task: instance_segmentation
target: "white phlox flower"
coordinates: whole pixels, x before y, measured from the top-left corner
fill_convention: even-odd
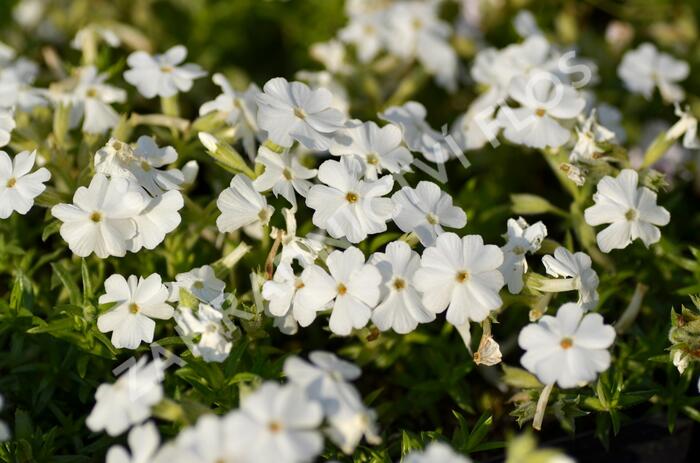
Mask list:
[[[257,95],[258,108],[257,119],[260,128],[266,130],[269,138],[274,143],[283,147],[291,147],[294,140],[298,141],[310,150],[322,151],[328,149],[333,133],[343,127],[345,116],[339,111],[331,107],[333,96],[326,88],[310,89],[307,85],[300,82],[289,82],[283,78],[275,78],[268,81],[263,88],[263,92]]]
[[[697,132],[698,124],[698,120],[691,112],[689,107],[682,109],[677,103],[675,106],[675,115],[680,118],[667,132],[666,139],[678,139],[682,136],[683,137],[682,142],[683,147],[687,149],[700,149],[700,140]]]
[[[264,172],[253,181],[254,188],[260,192],[271,190],[275,196],[282,196],[296,209],[297,203],[295,192],[305,198],[312,185],[309,180],[315,177],[317,173],[316,169],[309,169],[303,166],[297,158],[288,151],[277,153],[264,146],[260,146],[255,161],[265,166]]]
[[[126,92],[122,89],[106,84],[107,74],[99,74],[95,66],[88,66],[80,70],[77,84],[73,90],[67,97],[71,107],[71,127],[76,127],[81,119],[83,119],[82,130],[88,133],[101,134],[116,126],[119,121],[119,115],[112,107],[112,103],[122,103],[126,101]]]
[[[297,236],[297,224],[294,210],[285,208],[282,212],[284,216],[286,225],[286,230],[280,230],[273,226],[270,235],[275,240],[280,234],[282,247],[279,258],[280,263],[290,263],[295,259],[303,266],[313,263],[324,246],[322,242],[313,238]]]
[[[481,322],[493,311],[498,309],[503,304],[498,292],[504,285],[504,279],[498,268],[503,264],[503,253],[496,245],[485,245],[480,235],[468,235],[461,238],[452,232],[438,236],[434,246],[428,248],[424,251],[421,261],[421,266],[414,275],[414,286],[423,293],[423,304],[430,311],[440,313],[447,309],[447,321],[456,326],[461,326],[470,321]]]
[[[134,147],[128,144],[112,138],[108,143],[95,154],[95,171],[113,177],[123,177],[142,187],[152,196],[157,196],[166,191],[178,189],[185,181],[183,173],[177,169],[162,170],[161,168],[176,161],[179,155],[172,146],[159,147],[152,137],[144,135],[139,137]]]
[[[201,303],[196,311],[188,307],[180,306],[174,314],[174,318],[177,324],[179,334],[195,357],[200,357],[206,362],[223,362],[228,356],[232,348],[231,331],[235,328],[232,322],[226,318],[227,314],[219,308],[215,308],[210,305]]]
[[[363,63],[367,63],[376,57],[381,50],[385,48],[385,41],[384,37],[385,33],[384,26],[382,22],[384,16],[380,13],[363,14],[352,17],[347,25],[339,31],[338,36],[343,42],[354,46],[356,50],[358,59]]]
[[[542,242],[547,234],[547,227],[540,221],[530,226],[521,216],[516,220],[511,218],[507,222],[507,232],[505,236],[507,242],[501,249],[504,256],[504,260],[499,270],[501,271],[511,294],[518,294],[522,291],[523,285],[523,275],[527,272],[528,268],[526,257],[526,253],[534,254],[540,247]]]
[[[110,179],[99,173],[92,178],[89,187],[78,187],[73,198],[73,204],[58,204],[51,209],[52,215],[63,222],[60,229],[61,236],[68,244],[72,252],[81,257],[86,257],[93,253],[100,258],[111,256],[123,257],[129,247],[129,241],[137,234],[137,226],[134,217],[144,210],[147,204],[142,194],[131,189],[128,180],[121,178]]]
[[[24,58],[20,58],[8,66],[0,66],[0,107],[5,109],[10,108],[15,108],[20,110],[29,112],[35,107],[47,105],[48,92],[44,89],[34,87],[33,84],[39,71],[38,65],[32,61]]]
[[[430,126],[425,119],[427,114],[427,110],[420,102],[410,101],[401,106],[392,106],[379,115],[380,118],[398,125],[402,129],[403,138],[408,148],[413,151],[417,151],[423,154],[429,161],[439,163],[444,162],[450,158],[450,151],[445,141],[445,136]]]
[[[221,213],[216,222],[220,232],[231,232],[243,227],[251,228],[260,227],[268,223],[274,211],[273,206],[268,206],[265,197],[256,191],[250,178],[243,174],[238,174],[232,179],[229,187],[222,191],[217,200],[217,206]]]
[[[177,228],[181,222],[181,217],[179,212],[184,206],[184,200],[182,194],[178,191],[166,191],[160,196],[153,198],[149,197],[144,193],[141,194],[147,204],[141,212],[133,217],[135,223],[137,228],[137,233],[127,243],[129,251],[135,253],[143,248],[151,250],[156,248],[159,244],[163,242],[167,234],[171,232]]]
[[[414,274],[420,266],[420,256],[404,241],[395,241],[387,245],[384,253],[374,253],[369,262],[376,267],[382,276],[381,299],[379,303],[372,313],[372,321],[380,330],[385,331],[391,329],[400,334],[405,334],[414,330],[419,323],[426,323],[435,320],[435,313],[428,310],[423,306],[421,296],[414,286],[413,282]]]
[[[269,302],[269,312],[276,317],[284,317],[290,314],[296,322],[302,323],[302,326],[307,326],[310,322],[306,323],[305,314],[297,303],[299,290],[305,286],[300,276],[296,276],[289,262],[283,262],[278,265],[272,280],[265,281],[262,290],[262,297]]]
[[[604,149],[600,147],[600,143],[609,142],[614,139],[615,134],[596,121],[596,117],[595,110],[592,110],[590,115],[585,120],[581,127],[576,127],[576,142],[570,154],[569,159],[570,162],[580,162],[591,163],[598,159],[600,154],[604,152]]]
[[[598,274],[593,270],[591,258],[586,254],[582,252],[572,253],[563,247],[558,247],[554,252],[553,256],[546,255],[542,258],[547,274],[556,278],[565,278],[566,282],[559,282],[552,285],[551,289],[556,291],[577,290],[579,294],[578,304],[586,310],[595,308],[599,300],[597,289],[599,282]],[[545,286],[543,290],[548,290]]]
[[[683,80],[688,76],[690,69],[688,63],[677,59],[666,53],[660,52],[652,43],[643,43],[638,48],[626,52],[618,68],[618,75],[629,90],[642,95],[649,100],[657,86],[664,101],[679,102],[685,97],[685,91],[676,83]]]
[[[16,128],[16,123],[14,117],[14,111],[11,109],[6,109],[2,108],[4,109],[0,109],[0,147],[3,147],[9,144],[11,139],[11,132]]]
[[[5,151],[0,151],[0,219],[7,219],[14,211],[21,215],[27,214],[34,204],[34,200],[46,189],[45,183],[51,178],[51,174],[46,168],[42,167],[31,173],[34,166],[36,157],[36,151],[21,151],[12,160]]]
[[[470,459],[455,452],[449,445],[442,442],[435,441],[430,443],[423,451],[416,450],[412,451],[406,455],[403,461],[405,463],[471,463]]]
[[[376,123],[370,121],[351,126],[339,132],[330,148],[331,154],[339,156],[357,156],[362,160],[365,166],[365,178],[375,181],[384,170],[392,173],[398,173],[408,169],[413,159],[412,155],[402,144],[402,133],[398,126],[390,124],[380,128]]]
[[[224,301],[224,297],[225,283],[217,277],[212,267],[207,264],[184,273],[177,274],[174,282],[169,283],[170,293],[168,301],[175,302],[180,301],[180,289],[184,289],[205,304],[209,304],[215,307],[221,307]]]
[[[143,51],[135,51],[126,59],[130,69],[124,72],[124,78],[127,82],[136,87],[140,94],[146,98],[163,97],[171,97],[180,92],[187,92],[193,87],[193,81],[206,75],[199,65],[190,63],[182,64],[187,56],[187,49],[181,45],[176,45],[163,54],[151,55]]]
[[[241,92],[234,90],[223,74],[213,74],[212,81],[221,88],[222,93],[213,100],[203,103],[199,110],[200,117],[212,113],[219,113],[223,118],[227,125],[235,128],[234,141],[241,140],[244,148],[249,157],[253,158],[256,153],[255,146],[256,139],[259,133],[257,122],[257,104],[256,99],[260,91],[259,87],[252,82],[246,90]]]
[[[583,385],[592,381],[610,366],[610,354],[607,349],[614,343],[615,331],[612,326],[605,324],[602,315],[595,313],[584,314],[584,310],[575,303],[568,303],[561,306],[555,317],[545,315],[536,323],[528,324],[520,333],[518,340],[520,347],[526,351],[521,360],[523,366],[538,377],[541,382],[547,385],[556,383],[563,388],[571,388]]]
[[[401,230],[407,233],[414,232],[424,246],[430,246],[434,244],[437,237],[444,232],[443,226],[460,229],[467,224],[467,217],[463,210],[457,206],[453,206],[452,197],[434,183],[426,181],[420,181],[415,189],[407,186],[393,194],[392,199],[398,207],[397,212],[393,218],[394,221]]]
[[[622,249],[626,247],[637,238],[641,239],[645,246],[658,242],[661,236],[658,226],[664,226],[670,222],[670,214],[666,209],[657,205],[657,194],[646,187],[638,187],[638,175],[636,171],[629,169],[623,169],[616,178],[606,176],[597,184],[597,192],[593,195],[594,205],[585,210],[584,214],[586,222],[590,225],[595,226],[603,224],[611,224],[596,235],[597,241],[600,250],[607,253],[614,249]]]
[[[379,301],[382,276],[374,266],[365,263],[365,258],[362,252],[354,246],[343,251],[337,250],[332,252],[325,261],[329,272],[314,264],[305,268],[301,275],[303,286],[299,289],[295,301],[295,317],[301,326],[308,326],[315,318],[317,313],[331,306],[332,310],[329,326],[333,333],[343,336],[349,335],[353,328],[359,329],[365,326],[371,317],[371,311]]]
[[[314,210],[313,224],[327,231],[334,238],[346,237],[352,243],[357,243],[363,240],[369,235],[386,231],[387,227],[386,223],[395,211],[395,206],[391,199],[383,197],[391,191],[394,182],[392,177],[387,175],[375,180],[362,180],[364,168],[359,160],[343,156],[342,161],[327,160],[319,167],[318,178],[324,184],[312,186],[306,198],[306,205]]]
[[[157,360],[147,363],[146,357],[142,357],[137,362],[118,377],[117,381],[113,384],[104,383],[99,386],[95,394],[96,403],[86,420],[87,427],[94,432],[105,430],[109,435],[114,436],[121,434],[133,425],[142,423],[151,416],[151,407],[158,403],[163,397],[163,389],[161,383],[163,376],[163,363]]]
[[[511,82],[508,95],[522,106],[517,108],[503,107],[499,110],[497,117],[504,130],[504,135],[509,141],[540,149],[547,147],[557,148],[568,142],[571,136],[570,129],[563,127],[559,122],[576,118],[583,110],[585,106],[585,101],[574,88],[562,83],[555,75],[545,72],[538,72],[525,76],[516,76]]]
[[[174,309],[166,303],[168,292],[159,275],[155,273],[145,278],[132,275],[127,279],[117,274],[111,275],[104,283],[106,293],[99,298],[99,304],[115,303],[113,307],[98,317],[97,324],[98,329],[103,333],[112,332],[112,344],[117,348],[136,349],[142,342],[151,343],[155,332],[155,319],[167,320],[173,316]]]

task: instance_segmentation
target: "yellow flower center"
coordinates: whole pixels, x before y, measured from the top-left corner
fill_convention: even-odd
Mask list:
[[[358,201],[359,197],[356,193],[352,192],[348,192],[346,195],[346,200],[350,203],[355,203]]]
[[[406,286],[406,281],[401,278],[396,278],[393,283],[394,288],[397,290],[401,290],[405,288]]]
[[[638,215],[637,211],[633,209],[629,209],[625,214],[625,216],[626,220],[631,221],[635,220],[638,216]]]
[[[573,346],[573,340],[570,338],[566,337],[561,340],[560,345],[562,348],[563,349],[567,350]]]
[[[276,433],[282,430],[282,424],[277,421],[273,421],[269,423],[268,428],[271,432]]]
[[[546,110],[542,108],[538,108],[535,112],[535,115],[539,117],[544,117],[546,113]]]
[[[100,212],[94,211],[90,216],[90,220],[96,223],[99,223],[102,219],[102,215]]]
[[[193,288],[198,289],[202,289],[204,288],[204,284],[203,282],[198,280],[199,281],[194,282],[193,287]]]
[[[299,107],[295,107],[294,110],[294,115],[297,117],[301,119],[305,119],[306,115],[306,114],[303,109]]]
[[[375,166],[379,164],[379,158],[377,154],[371,153],[367,155],[367,163],[371,165]]]
[[[337,291],[338,295],[342,296],[346,294],[347,292],[347,287],[342,283],[340,283],[337,287]]]
[[[426,219],[429,224],[433,225],[437,225],[439,222],[439,220],[437,216],[431,213],[429,213],[426,215]]]
[[[283,175],[286,180],[290,181],[293,179],[293,175],[291,171],[287,168],[286,167],[283,171]]]
[[[89,88],[86,92],[86,96],[89,98],[93,98],[97,96],[97,90],[93,88]]]
[[[466,271],[461,271],[457,273],[456,277],[456,281],[459,283],[463,283],[469,280],[469,273]]]
[[[133,314],[134,314],[138,313],[140,309],[138,305],[135,303],[131,303],[128,308],[129,312]]]
[[[12,188],[16,185],[17,181],[16,178],[12,177],[7,181],[6,186],[8,188]]]
[[[165,65],[160,67],[161,72],[166,73],[172,73],[174,70],[173,66]]]

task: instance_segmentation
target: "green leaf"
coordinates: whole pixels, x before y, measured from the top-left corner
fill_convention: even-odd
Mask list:
[[[83,288],[83,302],[86,303],[92,298],[93,294],[93,290],[88,267],[85,258],[81,258],[81,263],[82,284]]]
[[[59,279],[67,291],[68,291],[69,297],[71,303],[77,305],[81,304],[82,300],[82,295],[76,283],[71,276],[67,270],[59,263],[51,263],[51,266],[54,271],[54,273]]]

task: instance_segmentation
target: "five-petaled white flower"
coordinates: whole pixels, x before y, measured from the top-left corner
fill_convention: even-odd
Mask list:
[[[405,334],[414,330],[419,323],[426,323],[435,319],[435,314],[424,307],[421,298],[413,283],[414,274],[420,266],[420,256],[404,241],[395,241],[387,245],[384,253],[374,253],[369,262],[376,267],[382,276],[382,290],[381,301],[372,314],[372,321],[380,330],[385,331],[391,329],[400,334]]]
[[[190,63],[181,65],[187,55],[187,49],[180,44],[171,48],[163,54],[151,55],[143,51],[137,51],[129,55],[127,62],[131,69],[124,72],[124,77],[126,81],[135,86],[142,95],[147,98],[152,98],[156,96],[165,97],[171,97],[180,92],[186,92],[190,90],[195,79],[205,76],[206,74],[199,65]]]
[[[268,206],[265,197],[256,191],[250,178],[243,174],[238,174],[232,179],[229,187],[222,191],[217,200],[217,205],[221,213],[216,222],[218,229],[222,232],[231,232],[243,227],[254,227],[267,224],[274,211],[273,206]]]
[[[334,238],[346,237],[351,243],[357,243],[365,239],[367,235],[382,232],[387,229],[386,223],[395,211],[395,207],[391,199],[382,197],[391,191],[394,182],[392,177],[387,175],[375,181],[361,179],[364,169],[359,160],[343,156],[342,161],[327,160],[319,168],[318,179],[326,185],[314,185],[309,191],[306,201],[307,206],[315,210],[312,221],[315,225],[326,230]]]
[[[606,176],[598,182],[597,191],[593,196],[594,205],[585,210],[585,219],[588,224],[594,226],[605,224],[612,224],[597,234],[597,243],[602,252],[608,253],[613,249],[622,249],[626,247],[634,240],[640,238],[646,247],[659,241],[661,234],[658,226],[664,226],[670,222],[670,214],[666,209],[656,204],[657,194],[646,187],[638,187],[638,175],[636,171],[624,168],[616,178]]]
[[[398,173],[407,169],[413,160],[413,155],[402,145],[402,133],[398,126],[390,124],[380,128],[376,123],[370,121],[351,126],[336,134],[335,141],[330,148],[331,154],[339,156],[345,155],[359,157],[365,165],[365,176],[369,179],[375,180],[385,170],[391,173]]]
[[[610,366],[610,354],[607,349],[614,343],[615,331],[612,326],[604,324],[603,316],[596,313],[584,314],[584,309],[574,303],[565,303],[558,311],[555,318],[546,314],[536,323],[530,324],[521,330],[518,340],[520,347],[526,351],[521,360],[522,365],[537,376],[543,384],[557,384],[563,388],[570,388],[582,385],[594,380],[598,373],[605,371]]]
[[[401,127],[403,139],[410,150],[420,152],[429,160],[433,162],[444,162],[450,158],[450,151],[445,142],[445,136],[431,127],[425,119],[427,115],[427,110],[422,104],[414,101],[410,101],[401,106],[391,106],[378,116],[382,119],[393,123]]]
[[[659,52],[655,45],[648,43],[643,43],[637,49],[626,52],[618,69],[618,74],[628,89],[632,92],[642,94],[645,98],[650,99],[655,87],[658,87],[662,97],[665,101],[676,102],[683,100],[686,92],[676,83],[683,80],[688,76],[690,69],[688,63],[674,58],[667,53]]]
[[[131,190],[128,180],[122,178],[108,179],[102,174],[95,174],[88,187],[78,187],[73,198],[74,204],[58,204],[51,209],[52,215],[63,222],[60,228],[61,237],[68,242],[70,248],[77,256],[86,257],[94,252],[100,259],[111,255],[123,257],[128,249],[128,241],[136,235],[137,227],[133,217],[139,214],[146,205],[143,196],[138,192]]]
[[[545,226],[541,221],[530,226],[521,216],[518,220],[510,219],[507,222],[506,244],[501,249],[504,255],[504,260],[500,270],[503,275],[511,294],[516,294],[520,293],[523,287],[523,276],[528,268],[526,257],[526,252],[534,253],[539,249],[543,240],[547,234],[547,230]]]
[[[305,268],[301,276],[303,286],[299,290],[295,300],[295,317],[301,326],[308,326],[315,318],[317,312],[332,305],[332,311],[329,326],[333,333],[345,336],[350,334],[353,328],[358,329],[364,327],[370,319],[372,309],[378,302],[380,295],[381,273],[373,266],[365,263],[365,256],[357,247],[350,247],[343,251],[333,251],[326,260],[329,273],[317,265],[311,265]]]
[[[498,269],[503,262],[503,253],[496,245],[485,245],[480,235],[468,235],[461,238],[454,233],[449,232],[438,236],[435,245],[426,249],[421,260],[421,266],[414,275],[414,286],[423,293],[423,304],[430,311],[439,313],[447,309],[447,321],[456,326],[461,326],[470,321],[482,322],[493,310],[497,309],[503,304],[498,292],[504,285],[504,279]]]
[[[273,279],[265,282],[262,289],[262,297],[269,302],[269,310],[272,315],[276,317],[284,317],[291,313],[294,320],[298,322],[300,318],[304,320],[304,315],[298,313],[299,309],[296,303],[298,290],[304,287],[304,283],[300,277],[296,276],[289,262],[281,262],[277,267]]]
[[[104,282],[106,293],[99,298],[99,304],[116,303],[109,311],[99,316],[97,322],[98,329],[104,333],[112,331],[112,344],[118,348],[136,349],[142,341],[148,343],[152,342],[155,329],[155,323],[153,318],[166,320],[172,317],[174,309],[166,303],[168,296],[168,290],[162,283],[160,275],[154,273],[145,279],[134,275],[129,276],[128,280],[117,274],[111,276]]]
[[[272,382],[264,382],[259,389],[242,399],[239,411],[229,415],[229,436],[235,436],[238,441],[245,442],[249,449],[249,455],[254,457],[250,461],[289,463],[298,463],[311,461],[323,451],[323,437],[318,429],[323,419],[323,411],[318,403],[307,398],[301,388],[292,384],[281,386]]]
[[[332,107],[333,94],[325,88],[311,90],[307,85],[300,82],[289,82],[283,78],[275,78],[268,81],[263,88],[263,92],[257,95],[258,108],[257,119],[259,127],[267,131],[269,139],[276,144],[286,148],[291,147],[295,139],[309,149],[319,151],[327,150],[333,134],[343,127],[345,117],[341,112]]]
[[[158,196],[164,191],[178,189],[180,185],[184,183],[184,174],[178,169],[161,170],[165,165],[174,163],[178,159],[178,154],[172,146],[158,147],[153,137],[142,135],[138,139],[134,147],[115,139],[110,139],[108,143],[95,154],[95,171],[113,177],[123,177],[141,186],[152,196]]]
[[[586,254],[582,252],[572,253],[563,247],[558,247],[554,252],[553,256],[543,256],[542,261],[548,275],[559,278],[564,278],[566,283],[570,283],[571,286],[567,285],[555,284],[551,286],[551,291],[561,291],[573,289],[579,291],[579,297],[578,304],[586,310],[594,308],[598,303],[599,297],[597,290],[599,279],[597,273],[592,268],[592,262],[590,257]],[[546,291],[548,290],[545,286],[542,290]]]
[[[141,357],[138,361],[120,375],[114,384],[101,383],[95,394],[96,403],[86,420],[87,427],[94,432],[105,430],[110,436],[116,436],[127,430],[132,425],[141,423],[151,416],[151,407],[159,402],[163,396],[163,389],[161,383],[163,376],[163,364],[159,359],[146,364],[146,357]]]
[[[460,229],[465,226],[467,221],[466,215],[462,209],[453,205],[452,197],[434,183],[426,181],[420,181],[415,189],[407,186],[393,194],[392,199],[398,207],[397,212],[393,219],[400,229],[405,232],[412,232],[416,234],[424,246],[430,246],[434,244],[436,238],[444,232],[443,226]]]
[[[218,307],[222,305],[224,298],[225,283],[217,277],[212,267],[208,265],[207,265],[182,273],[176,275],[176,281],[170,283],[170,301],[180,301],[179,292],[181,288],[186,290],[202,302]]]
[[[162,242],[167,234],[177,228],[181,221],[179,210],[183,208],[184,204],[184,200],[182,194],[178,191],[168,191],[159,196],[152,198],[140,189],[131,184],[131,189],[139,192],[146,204],[145,208],[138,214],[132,218],[135,223],[137,228],[137,233],[127,243],[129,251],[135,253],[144,248],[149,249],[153,249]]]
[[[527,76],[518,76],[512,79],[509,88],[509,96],[520,104],[518,108],[503,107],[498,111],[497,119],[504,129],[504,136],[512,142],[536,148],[543,148],[548,147],[556,148],[566,143],[571,138],[571,131],[560,124],[560,120],[570,120],[577,117],[583,110],[585,106],[585,101],[574,88],[560,82],[557,77],[547,72],[536,72]]]
[[[51,175],[47,168],[43,167],[30,174],[35,162],[36,152],[23,151],[19,153],[12,160],[5,151],[0,151],[0,219],[6,219],[15,211],[22,215],[26,214],[34,204],[34,199],[42,193],[46,187],[44,183],[50,179]]]
[[[195,313],[192,308],[180,306],[174,314],[175,319],[178,326],[177,331],[195,357],[200,357],[207,362],[223,362],[228,356],[232,347],[231,334],[234,325],[228,322],[226,313],[220,309],[211,306],[207,304],[200,304]],[[194,338],[198,338],[196,344]]]
[[[88,66],[80,70],[78,83],[73,91],[68,97],[69,102],[72,106],[71,115],[71,127],[75,127],[83,118],[82,130],[88,133],[101,134],[117,125],[119,118],[118,113],[112,108],[111,103],[123,103],[126,99],[126,92],[122,89],[106,84],[108,74],[99,74],[95,66]]]
[[[315,169],[309,169],[303,166],[296,157],[287,151],[280,153],[276,153],[264,146],[261,146],[258,151],[256,162],[265,166],[265,171],[253,181],[253,185],[256,190],[261,192],[271,190],[276,196],[280,195],[290,202],[291,205],[296,208],[297,204],[295,191],[303,197],[307,197],[308,191],[312,185],[309,179],[315,177],[317,172]]]

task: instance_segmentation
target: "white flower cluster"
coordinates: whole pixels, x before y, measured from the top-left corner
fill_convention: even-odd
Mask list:
[[[131,428],[128,438],[129,450],[121,446],[113,446],[107,454],[106,463],[139,462],[184,462],[216,463],[221,461],[299,463],[312,461],[322,452],[324,434],[346,453],[351,454],[363,437],[370,443],[379,443],[375,421],[375,413],[364,405],[358,392],[350,382],[358,378],[362,372],[358,367],[327,352],[316,351],[309,355],[310,362],[291,355],[285,362],[284,372],[290,382],[283,385],[270,381],[241,398],[239,408],[222,416],[206,415],[199,418],[196,424],[181,431],[176,439],[161,446],[160,437],[154,424],[150,421],[143,424],[151,415],[151,408],[163,398],[162,380],[163,364],[159,360],[147,363],[142,359],[122,374],[114,384],[104,384],[99,387],[96,397],[97,402],[87,421],[89,428],[94,431],[106,430],[110,435],[118,435]]]

